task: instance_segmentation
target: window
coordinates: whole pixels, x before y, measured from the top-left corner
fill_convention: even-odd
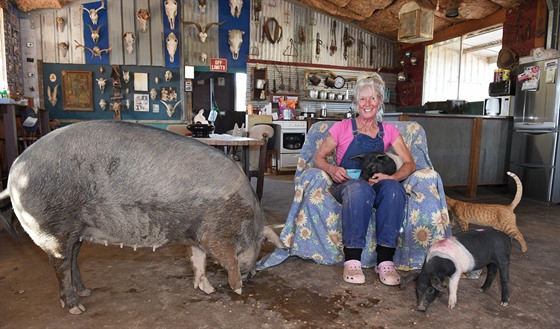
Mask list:
[[[4,36],[5,38],[4,21],[4,12],[0,7],[0,91],[8,89],[7,79],[6,62],[6,54],[5,43]]]
[[[425,56],[425,70],[423,85],[423,103],[430,101],[441,101],[459,99],[470,102],[481,101],[488,97],[488,84],[493,81],[493,73],[496,66],[496,59],[502,43],[502,27],[500,26],[440,42],[426,47]]]
[[[235,73],[235,111],[240,112],[246,112],[246,103],[247,81],[247,73]]]

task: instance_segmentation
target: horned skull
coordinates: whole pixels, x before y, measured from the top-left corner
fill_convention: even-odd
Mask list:
[[[173,32],[170,32],[166,39],[166,47],[170,57],[170,62],[174,62],[174,57],[176,50],[177,50],[178,40],[176,36]]]
[[[97,25],[98,20],[99,16],[98,15],[98,11],[102,9],[105,9],[104,4],[105,4],[103,0],[102,3],[100,7],[96,9],[88,9],[82,5],[80,5],[81,10],[85,11],[88,13],[91,20],[94,25]]]
[[[52,91],[50,86],[47,87],[47,93],[49,101],[53,107],[56,106],[57,100],[57,94],[58,84],[52,89]]]
[[[122,77],[125,83],[128,83],[130,79],[130,71],[122,71]]]
[[[239,54],[240,48],[243,41],[242,37],[245,32],[241,30],[235,29],[233,29],[228,31],[228,40],[230,47],[230,51],[232,54],[232,58],[237,61]]]
[[[102,25],[98,26],[97,29],[93,29],[93,28],[90,24],[86,24],[89,26],[92,40],[96,43],[98,42],[100,37],[99,32]]]
[[[239,18],[243,4],[243,0],[229,0],[230,10],[231,15],[234,17]]]
[[[198,6],[200,10],[200,13],[203,14],[206,12],[207,2],[207,0],[198,0]]]

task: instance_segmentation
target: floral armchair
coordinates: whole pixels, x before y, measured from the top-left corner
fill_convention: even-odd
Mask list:
[[[294,179],[295,187],[294,199],[280,238],[289,249],[277,249],[258,263],[258,270],[279,264],[290,256],[298,256],[305,259],[310,259],[320,264],[335,265],[342,265],[344,261],[342,246],[341,206],[329,192],[332,181],[327,173],[314,167],[313,157],[326,136],[334,121],[325,121],[312,124],[300,154]],[[433,168],[428,153],[425,132],[417,122],[406,122],[392,122],[399,130],[416,163],[416,171],[402,182],[407,192],[408,198],[406,214],[398,241],[398,245],[394,258],[397,269],[406,271],[421,268],[428,248],[433,243],[451,235],[451,228],[441,178]],[[362,266],[367,267],[376,266],[375,220],[371,220],[364,249],[362,255]],[[337,155],[333,154],[327,160],[334,164]]]

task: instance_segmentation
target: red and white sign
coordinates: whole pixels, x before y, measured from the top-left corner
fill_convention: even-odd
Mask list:
[[[223,72],[227,72],[227,59],[219,58],[211,58],[210,61],[210,70],[212,71]]]

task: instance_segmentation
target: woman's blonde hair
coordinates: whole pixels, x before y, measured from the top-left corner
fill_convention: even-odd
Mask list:
[[[358,76],[356,84],[354,88],[354,103],[358,104],[357,103],[362,93],[366,90],[373,90],[377,95],[380,101],[380,104],[383,104],[385,92],[385,83],[382,78],[378,73],[374,72],[363,72]]]

